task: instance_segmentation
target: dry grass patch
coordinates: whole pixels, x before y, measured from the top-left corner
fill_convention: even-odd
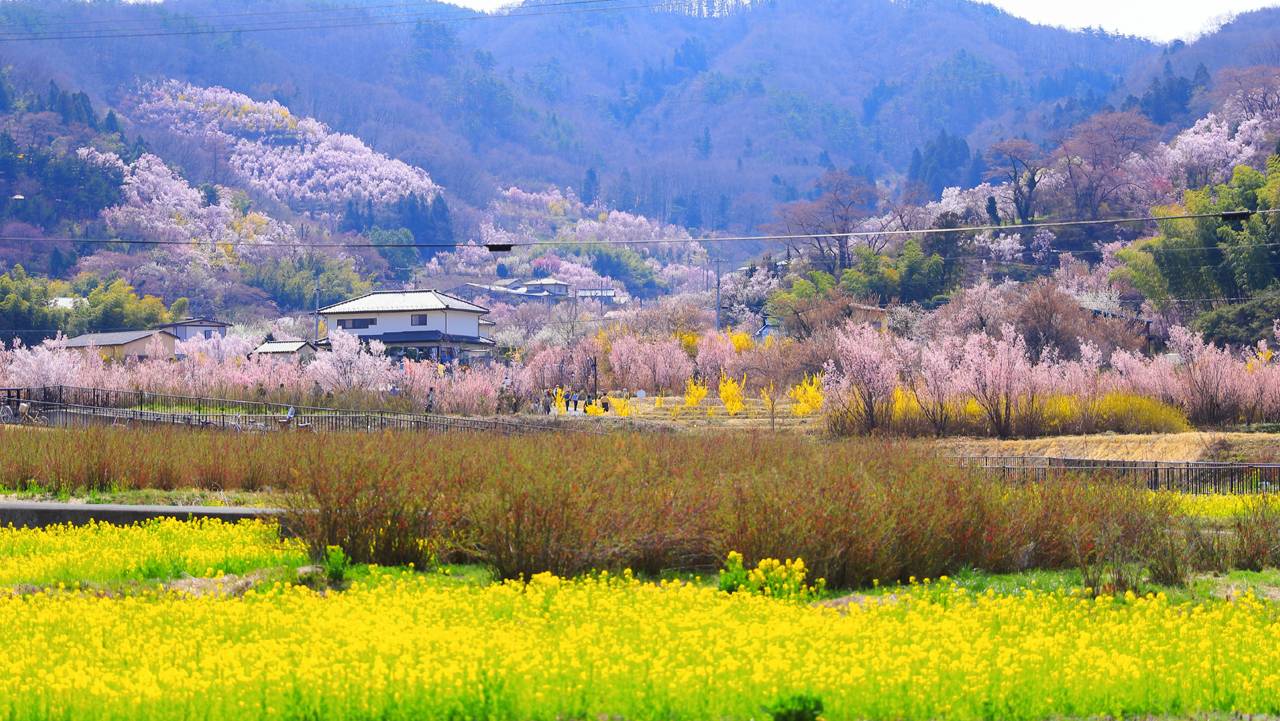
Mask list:
[[[1021,440],[959,438],[938,441],[944,452],[967,455],[1064,457],[1103,460],[1142,460],[1176,462],[1185,461],[1232,460],[1246,462],[1274,461],[1280,445],[1280,434],[1197,432],[1169,434],[1105,434],[1074,436],[1060,436]]]

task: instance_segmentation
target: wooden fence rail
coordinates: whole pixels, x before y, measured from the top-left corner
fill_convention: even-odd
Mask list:
[[[1066,476],[1103,476],[1139,483],[1153,490],[1165,490],[1193,493],[1251,494],[1280,492],[1280,464],[1212,462],[1179,462],[1108,460],[1059,457],[1015,456],[964,456],[957,459],[964,463],[1005,479],[1017,482],[1038,482]]]
[[[0,408],[9,408],[7,416],[17,422],[28,422],[34,416],[43,424],[62,427],[78,427],[90,425],[161,425],[239,431],[309,430],[323,432],[405,430],[491,432],[509,434],[583,430],[555,420],[474,418],[437,414],[421,414],[376,410],[333,408],[150,393],[141,391],[61,386],[0,389]]]

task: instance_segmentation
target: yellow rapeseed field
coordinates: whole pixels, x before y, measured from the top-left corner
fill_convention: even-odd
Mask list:
[[[763,707],[799,693],[821,698],[827,719],[1025,719],[1104,714],[1182,714],[1210,710],[1270,713],[1280,711],[1280,616],[1275,605],[1249,597],[1232,602],[1174,604],[1161,597],[1087,598],[1064,593],[974,596],[946,583],[913,587],[886,601],[855,601],[843,611],[681,583],[656,584],[606,577],[571,582],[541,575],[528,584],[442,586],[426,575],[386,573],[339,593],[320,594],[302,587],[277,585],[236,598],[186,597],[155,592],[123,599],[60,591],[0,598],[0,718],[292,719],[443,718],[540,719],[577,718],[686,719],[763,718]]]
[[[1217,494],[1184,494],[1180,493],[1176,496],[1176,506],[1181,513],[1188,516],[1212,519],[1229,519],[1251,510],[1257,510],[1269,507],[1280,513],[1280,495],[1273,494],[1257,495]]]
[[[173,578],[181,575],[206,576],[279,566],[298,566],[306,561],[301,543],[280,541],[275,525],[261,522],[223,523],[216,520],[184,521],[165,519],[129,526],[114,526],[97,522],[84,526],[61,525],[32,530],[0,526],[0,586],[19,584],[44,584]]]
[[[825,719],[1036,719],[1106,715],[1185,715],[1208,712],[1280,713],[1280,606],[1254,597],[1176,604],[1162,596],[1090,598],[1073,592],[972,593],[944,579],[896,589],[890,594],[819,605],[683,582],[650,583],[611,574],[569,581],[542,574],[525,583],[480,585],[402,569],[372,569],[344,591],[321,591],[275,582],[238,596],[182,594],[145,584],[127,593],[52,587],[28,593],[16,585],[37,579],[152,578],[183,568],[205,573],[297,562],[302,551],[265,524],[161,521],[128,528],[96,527],[0,532],[0,719],[486,719],[765,719],[767,708],[801,695],[822,701]],[[803,564],[798,560],[783,565],[798,582],[803,583]]]

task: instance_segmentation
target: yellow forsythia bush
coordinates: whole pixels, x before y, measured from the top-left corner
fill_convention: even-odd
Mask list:
[[[684,407],[689,408],[694,408],[698,407],[709,393],[709,389],[705,383],[701,383],[690,377],[686,382],[686,387],[684,397]]]
[[[722,375],[719,383],[718,394],[728,416],[735,416],[745,410],[744,389],[746,381],[745,376],[739,381],[727,375]]]
[[[788,395],[793,402],[792,409],[793,414],[797,416],[809,416],[820,412],[824,403],[824,399],[821,376],[816,375],[806,377],[789,391]]]

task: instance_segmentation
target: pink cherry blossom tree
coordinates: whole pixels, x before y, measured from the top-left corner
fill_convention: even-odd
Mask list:
[[[1005,325],[999,338],[976,332],[966,339],[960,364],[960,374],[966,393],[974,399],[982,409],[993,432],[1002,439],[1012,437],[1018,413],[1034,405],[1038,387],[1038,376],[1030,360],[1025,340],[1015,332],[1011,325]]]
[[[898,354],[891,336],[866,324],[850,324],[836,331],[833,337],[832,357],[826,365],[823,380],[826,397],[833,410],[831,417],[838,431],[860,430],[866,432],[874,432],[888,420],[893,393],[899,381],[900,369],[897,360]]]
[[[372,340],[365,348],[357,336],[336,329],[328,335],[332,351],[319,354],[307,368],[307,376],[318,384],[324,391],[339,392],[358,390],[380,391],[389,387],[394,381],[392,365],[381,342]]]

